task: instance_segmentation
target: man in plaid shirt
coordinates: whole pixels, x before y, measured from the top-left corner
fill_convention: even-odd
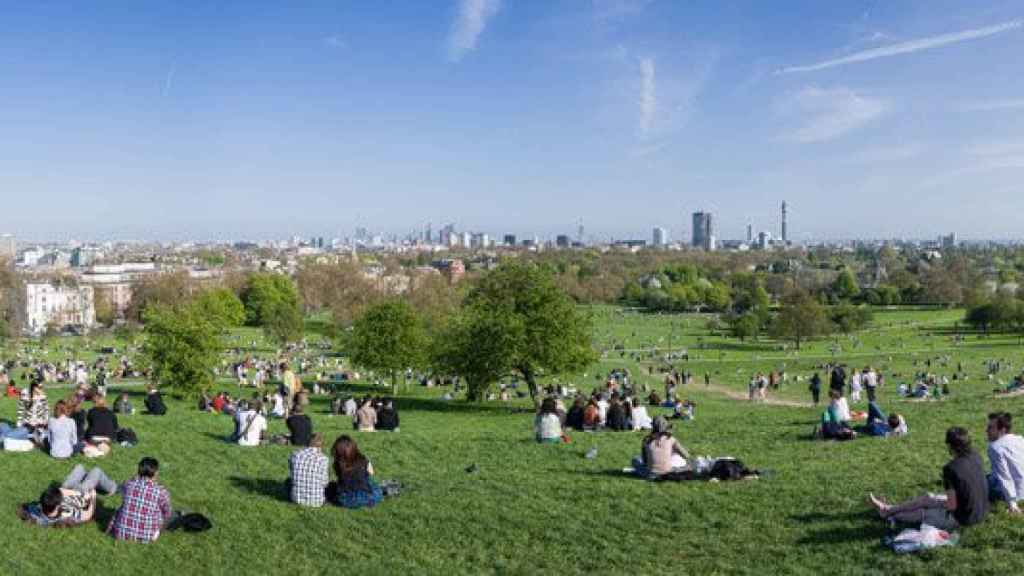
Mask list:
[[[123,496],[123,502],[110,525],[109,530],[117,540],[127,540],[141,542],[151,542],[157,539],[161,529],[170,518],[172,512],[169,492],[156,482],[159,463],[155,458],[145,457],[139,463],[138,476],[123,483],[119,491]]]
[[[289,496],[292,501],[302,506],[319,507],[325,503],[325,490],[329,480],[328,471],[328,459],[321,451],[323,440],[322,434],[317,433],[311,438],[309,447],[294,452],[289,461],[290,476],[288,480]]]

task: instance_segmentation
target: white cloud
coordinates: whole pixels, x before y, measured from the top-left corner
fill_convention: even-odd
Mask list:
[[[842,65],[866,61],[884,57],[906,54],[972,40],[984,38],[1008,31],[1021,28],[1024,24],[1024,20],[1018,19],[986,27],[968,30],[912,40],[891,45],[862,51],[846,56],[809,65],[793,66],[783,68],[777,71],[778,74],[816,71]]]
[[[980,101],[969,103],[963,107],[965,111],[985,112],[992,111],[1012,110],[1017,109],[1024,109],[1024,98],[1018,99],[1007,99],[984,101]]]
[[[640,59],[640,68],[641,76],[639,102],[640,111],[639,130],[641,135],[645,136],[650,133],[654,125],[658,105],[657,101],[655,79],[655,66],[653,58],[649,58]]]
[[[448,39],[448,51],[449,59],[453,62],[458,62],[468,53],[476,48],[479,38],[491,18],[496,15],[500,7],[500,0],[459,0],[459,9]]]
[[[861,95],[845,87],[826,89],[810,86],[791,94],[782,101],[779,108],[784,115],[799,118],[799,126],[784,135],[784,139],[802,143],[822,142],[838,138],[849,132],[861,127],[884,114],[888,109],[888,104],[882,100]]]

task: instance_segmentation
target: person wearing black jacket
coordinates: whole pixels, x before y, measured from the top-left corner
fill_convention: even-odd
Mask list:
[[[97,397],[94,402],[94,407],[88,411],[86,418],[88,427],[86,434],[86,439],[93,441],[104,438],[112,442],[116,437],[118,429],[118,424],[116,415],[106,406],[105,398],[101,397]]]
[[[152,415],[162,415],[166,414],[166,407],[162,399],[160,392],[154,387],[150,387],[144,402],[148,413]]]
[[[846,380],[846,376],[845,371],[841,365],[834,365],[831,371],[830,378],[830,390],[836,390],[843,394],[845,390]]]
[[[313,428],[311,419],[303,413],[305,409],[300,405],[296,405],[292,411],[292,413],[286,420],[286,425],[290,434],[290,444],[297,446],[309,446],[313,433]]]
[[[606,427],[611,430],[616,431],[624,431],[629,429],[627,418],[626,411],[617,394],[613,394],[606,417]]]
[[[584,414],[585,404],[583,398],[579,396],[577,396],[573,404],[568,411],[565,422],[565,426],[578,431],[582,431],[584,426]]]
[[[819,403],[819,401],[822,381],[818,373],[816,371],[810,380],[809,389],[812,395],[813,403],[816,407]]]
[[[397,411],[394,407],[392,399],[385,399],[378,411],[377,417],[376,430],[395,431],[399,430],[399,416]]]

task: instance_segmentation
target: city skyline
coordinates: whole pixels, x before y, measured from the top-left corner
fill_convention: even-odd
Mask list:
[[[714,214],[717,239],[744,239],[747,224],[779,236],[779,201],[790,202],[788,239],[931,238],[954,231],[963,239],[1019,239],[1014,215],[1024,209],[1024,139],[1024,80],[1013,65],[1024,46],[1024,14],[1014,2],[794,3],[791,10],[754,2],[728,6],[648,0],[514,3],[495,0],[454,0],[420,5],[182,3],[173,7],[24,5],[8,11],[0,27],[5,73],[0,82],[8,103],[0,113],[7,138],[0,140],[0,189],[6,204],[4,231],[28,240],[63,239],[217,240],[286,238],[294,234],[345,235],[362,226],[401,236],[430,222],[501,235],[577,236],[577,223],[584,220],[589,238],[650,238],[652,226],[664,227],[676,241],[689,237],[688,214],[702,209]]]

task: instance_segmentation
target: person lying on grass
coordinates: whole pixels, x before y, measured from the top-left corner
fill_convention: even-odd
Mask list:
[[[325,503],[325,490],[329,482],[328,459],[322,452],[323,436],[318,433],[312,436],[309,443],[309,447],[301,449],[293,453],[289,460],[289,477],[286,483],[286,487],[291,501],[302,506],[319,507]]]
[[[337,504],[345,508],[354,509],[376,506],[383,498],[383,492],[379,486],[373,478],[374,472],[372,464],[359,450],[355,441],[349,435],[342,435],[335,442],[332,448],[332,454],[334,459],[333,467],[338,479],[334,499]]]
[[[76,465],[60,486],[52,485],[42,493],[38,502],[29,504],[23,508],[23,518],[40,526],[53,527],[68,527],[80,525],[93,519],[97,501],[97,489],[108,495],[117,492],[117,485],[98,467],[88,472],[82,465]]]
[[[557,412],[557,406],[554,398],[548,397],[543,400],[534,421],[534,426],[535,438],[538,443],[559,443],[563,434],[561,422]]]
[[[138,476],[125,482],[120,489],[123,499],[122,504],[108,528],[108,532],[117,540],[124,540],[140,542],[151,542],[157,540],[161,530],[172,516],[172,510],[169,492],[157,482],[159,463],[154,457],[143,457],[138,464]]]
[[[641,447],[641,456],[633,459],[634,474],[643,477],[654,477],[688,469],[689,452],[672,436],[672,426],[664,416],[659,416],[654,419],[652,432],[643,439]]]
[[[1010,432],[1012,427],[1012,416],[1006,412],[989,413],[986,433],[989,441],[988,454],[992,472],[988,478],[991,501],[1003,500],[1007,503],[1009,512],[1016,515],[1022,513],[1017,502],[1024,497],[1024,438]]]
[[[989,512],[989,496],[988,485],[979,455],[972,448],[968,432],[959,426],[947,429],[945,442],[954,458],[942,468],[944,494],[929,493],[898,505],[893,505],[869,493],[869,500],[883,519],[902,523],[915,524],[925,523],[939,529],[951,531],[961,526],[970,526],[982,522]]]

